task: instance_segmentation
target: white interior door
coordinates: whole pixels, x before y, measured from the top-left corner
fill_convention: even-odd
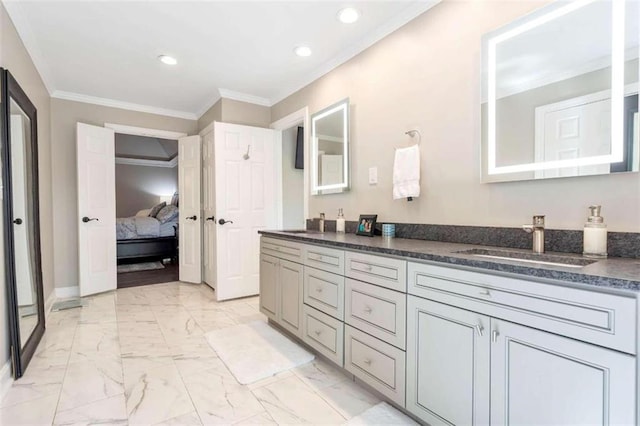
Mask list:
[[[542,140],[537,138],[535,152],[537,162],[567,160],[611,154],[611,103],[610,98],[566,107],[553,109],[553,105],[546,107],[547,111],[539,115],[543,118],[543,123],[538,124],[543,131]],[[562,177],[610,173],[610,164],[600,164],[596,165],[568,167],[544,170],[536,172],[536,178]]]
[[[115,175],[114,130],[106,128],[77,123],[77,167],[78,213],[79,263],[79,283],[80,295],[84,296],[116,289],[117,285],[115,206]]]
[[[28,219],[26,190],[27,184],[25,165],[25,122],[22,116],[17,114],[12,114],[10,119],[11,153],[11,170],[12,176],[13,218],[22,218],[22,224],[13,227],[14,236],[15,268],[15,277],[16,281],[18,306],[26,306],[34,304],[33,281],[32,269],[30,264],[31,256],[29,248],[29,228],[30,223]]]
[[[203,203],[204,217],[203,265],[204,281],[215,290],[216,288],[216,234],[217,228],[215,220],[215,157],[214,130],[212,127],[211,130],[202,135],[202,151],[203,173],[202,179],[203,187]]]
[[[202,242],[201,217],[201,139],[199,135],[179,138],[179,187],[180,201],[179,208],[180,212],[179,223],[179,277],[180,281],[196,283],[202,283],[202,263],[201,246]]]
[[[216,209],[216,295],[218,300],[222,300],[259,294],[259,230],[277,227],[276,170],[274,150],[276,136],[274,130],[222,123],[215,123],[215,187]]]

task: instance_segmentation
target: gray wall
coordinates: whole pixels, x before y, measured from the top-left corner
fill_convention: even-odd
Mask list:
[[[295,169],[295,160],[297,131],[297,127],[293,127],[282,132],[282,158],[283,210],[283,225],[284,229],[300,229],[305,227],[304,210],[304,170],[300,169]]]
[[[222,99],[220,99],[203,114],[198,120],[198,133],[214,121],[222,121]]]
[[[76,123],[81,122],[103,127],[104,123],[113,123],[139,127],[174,131],[192,134],[197,133],[197,121],[163,116],[58,99],[51,99],[51,118],[52,126],[51,133],[53,148],[52,167],[54,195],[53,219],[55,224],[54,237],[55,287],[69,287],[78,285],[77,200],[76,157],[75,147],[76,141]]]
[[[157,204],[160,196],[172,195],[178,189],[178,167],[171,168],[116,164],[116,213],[117,217],[127,217],[134,216],[139,210],[148,209]]]
[[[212,122],[217,121],[228,123],[261,127],[268,127],[271,123],[271,110],[269,107],[223,98],[217,102],[198,119],[198,131],[200,131]]]
[[[441,3],[341,66],[272,107],[272,122],[308,104],[311,114],[346,97],[351,101],[351,140],[352,190],[346,193],[310,197],[310,216],[343,208],[347,219],[356,219],[360,213],[378,213],[380,221],[493,226],[519,226],[530,221],[533,214],[546,214],[548,227],[562,229],[582,229],[589,204],[602,204],[605,219],[612,231],[640,232],[640,174],[625,174],[489,184],[480,183],[481,36],[547,3],[543,1],[445,1]],[[392,170],[394,147],[409,145],[409,139],[403,132],[417,127],[423,134],[421,150],[422,194],[412,202],[392,199]],[[368,167],[378,166],[379,184],[368,185]]]
[[[0,64],[11,72],[37,109],[38,119],[38,135],[39,189],[43,284],[45,301],[50,297],[53,291],[53,260],[52,205],[51,162],[50,113],[50,98],[45,86],[8,15],[3,5],[0,4]],[[9,358],[9,333],[7,323],[6,286],[4,279],[4,262],[0,262],[0,370]],[[0,228],[0,247],[4,245],[1,226]],[[2,217],[2,212],[0,208],[0,224]],[[0,251],[4,259],[4,254]]]

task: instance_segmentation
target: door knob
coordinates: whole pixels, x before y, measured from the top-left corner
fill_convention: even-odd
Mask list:
[[[99,219],[97,218],[90,218],[86,216],[82,218],[82,222],[87,223],[93,221],[99,221]]]
[[[218,223],[221,225],[223,225],[227,223],[233,223],[233,221],[227,221],[224,219],[219,219]]]
[[[193,220],[193,221],[197,220],[197,216],[195,215],[191,216],[185,218],[188,220]]]
[[[206,221],[215,221],[215,217],[213,216],[206,218]]]
[[[24,221],[20,218],[16,218],[18,219],[13,220],[13,223],[17,225],[21,225],[23,222]]]

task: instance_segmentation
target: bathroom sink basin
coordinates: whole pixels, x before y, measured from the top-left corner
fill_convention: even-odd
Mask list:
[[[503,250],[481,249],[471,249],[455,252],[461,254],[466,254],[474,256],[493,259],[508,260],[522,262],[574,268],[580,268],[596,262],[598,260],[593,260],[581,258],[547,254],[543,254],[527,253]]]

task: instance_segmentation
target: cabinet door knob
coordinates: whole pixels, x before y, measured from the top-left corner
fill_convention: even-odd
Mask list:
[[[321,287],[317,287],[316,290],[316,292],[321,293],[322,293],[323,289]]]
[[[477,324],[476,323],[475,328],[479,336],[481,337],[483,336],[483,332],[484,328],[479,324]]]
[[[370,265],[365,265],[364,268],[364,270],[368,271],[368,272],[372,271],[372,266]]]
[[[321,332],[321,330],[315,330],[315,332],[316,336],[320,336]]]
[[[365,313],[370,314],[372,312],[372,308],[371,307],[367,305],[366,307],[365,305],[364,311]]]
[[[480,290],[479,295],[483,296],[490,297],[491,297],[491,294],[489,290],[485,289],[481,291]]]
[[[498,339],[499,333],[497,330],[493,330],[491,334],[491,339],[493,343],[496,343]]]
[[[371,365],[372,364],[372,360],[370,359],[365,359],[363,362],[368,365]]]

